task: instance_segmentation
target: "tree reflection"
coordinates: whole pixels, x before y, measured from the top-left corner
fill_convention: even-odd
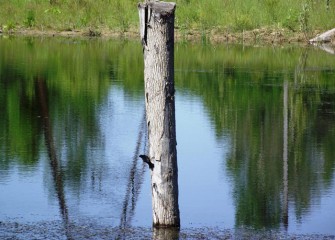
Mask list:
[[[203,98],[215,127],[218,138],[230,136],[232,145],[226,166],[234,184],[234,196],[236,207],[236,225],[257,228],[273,228],[288,227],[288,209],[291,205],[295,210],[295,215],[298,219],[308,212],[312,205],[312,201],[321,198],[324,191],[329,188],[333,178],[334,160],[334,150],[330,145],[334,140],[334,113],[335,97],[334,82],[329,80],[329,70],[335,71],[330,64],[331,60],[312,51],[286,49],[279,52],[272,52],[267,49],[259,49],[249,48],[241,49],[231,47],[216,49],[215,53],[203,51],[194,54],[192,63],[183,63],[181,69],[210,69],[210,71],[193,72],[184,71],[177,75],[177,83],[184,88],[192,91]]]
[[[137,138],[136,147],[132,161],[132,164],[129,176],[125,197],[123,202],[121,218],[119,228],[124,229],[131,226],[131,222],[135,212],[135,209],[138,198],[143,180],[143,176],[147,166],[143,162],[141,169],[138,169],[138,162],[139,156],[141,152],[139,151],[147,152],[146,146],[147,140],[145,116],[145,110],[144,110],[142,118],[139,129],[138,137]],[[143,147],[143,149],[139,148]]]
[[[16,38],[0,41],[0,48],[4,50],[0,55],[0,96],[1,104],[0,109],[4,114],[0,115],[0,132],[4,134],[0,138],[0,170],[7,169],[18,164],[22,165],[19,171],[30,171],[25,165],[37,165],[44,160],[43,154],[47,153],[52,175],[46,177],[50,194],[58,201],[60,212],[67,230],[67,237],[71,239],[69,226],[71,217],[80,208],[72,207],[72,203],[67,201],[79,200],[83,192],[87,191],[87,182],[90,181],[94,197],[103,197],[113,204],[115,199],[126,190],[126,194],[120,224],[121,228],[129,226],[134,212],[144,169],[137,169],[138,151],[133,162],[135,167],[131,169],[127,189],[119,189],[123,182],[108,182],[108,186],[101,186],[106,181],[105,177],[118,181],[123,177],[105,167],[104,162],[105,156],[101,157],[106,147],[102,137],[104,131],[99,114],[102,106],[106,101],[110,88],[121,83],[130,87],[125,91],[127,97],[138,96],[143,86],[142,80],[143,72],[142,62],[134,58],[134,48],[123,47],[125,43],[120,44],[85,41],[78,43],[76,39],[54,39],[42,40],[38,38],[26,41]],[[127,170],[126,162],[119,167]],[[113,109],[108,109],[108,115],[113,115]],[[144,136],[142,128],[140,136]],[[142,50],[138,45],[139,54]]]
[[[287,230],[288,226],[288,218],[289,220],[288,211],[288,84],[286,80],[283,85],[283,204],[283,209],[282,220],[286,230]]]
[[[6,149],[5,153],[8,155],[2,157],[1,167],[5,168],[9,168],[10,162],[13,157],[17,157],[18,161],[22,164],[31,166],[36,165],[39,145],[38,143],[41,132],[38,127],[38,121],[27,121],[25,116],[37,116],[37,106],[30,101],[30,97],[25,90],[28,87],[26,83],[21,77],[13,75],[7,68],[2,69],[0,82],[2,86],[0,91],[1,104],[0,108],[1,108],[0,126],[1,132],[0,145]],[[17,81],[12,81],[15,77]]]
[[[334,123],[335,117],[335,82],[331,81],[334,75],[333,56],[320,55],[312,50],[285,48],[278,51],[271,48],[249,48],[218,46],[214,49],[191,46],[176,46],[176,87],[178,92],[187,91],[202,98],[218,139],[229,136],[231,149],[225,166],[232,180],[236,212],[236,225],[258,228],[268,227],[273,228],[287,227],[289,208],[295,210],[294,215],[299,219],[311,210],[313,200],[319,200],[326,190],[330,188],[334,177],[335,153]],[[85,185],[83,178],[89,176],[98,191],[104,169],[97,169],[89,152],[102,144],[96,106],[106,98],[111,82],[124,88],[126,97],[142,97],[143,80],[141,48],[130,45],[85,42],[78,44],[73,40],[48,41],[43,40],[35,45],[33,40],[28,42],[12,40],[1,41],[0,72],[0,170],[6,170],[16,164],[34,166],[41,160],[40,151],[48,153],[55,183],[50,189],[55,188],[62,209],[66,209],[64,193],[64,185],[75,194]],[[129,185],[124,206],[125,217],[121,219],[121,226],[128,226],[136,195],[130,194],[134,186],[134,174],[129,176]],[[65,216],[68,212],[62,210]]]
[[[39,103],[40,115],[42,119],[42,127],[44,134],[45,145],[46,145],[51,167],[52,174],[53,180],[55,187],[59,205],[60,210],[64,223],[67,234],[66,235],[70,240],[69,233],[69,221],[68,210],[65,198],[64,187],[64,183],[63,176],[59,161],[57,155],[56,147],[54,142],[53,131],[49,113],[49,108],[48,93],[46,85],[46,81],[39,76],[35,82],[36,88],[36,97]]]
[[[95,102],[100,101],[107,92],[109,83],[107,61],[93,61],[97,55],[93,55],[92,63],[86,62],[87,51],[96,51],[81,45],[75,48],[56,41],[42,42],[37,47],[29,41],[25,42],[20,39],[1,40],[0,79],[1,88],[0,93],[2,114],[0,118],[3,135],[0,140],[1,146],[7,146],[8,161],[15,159],[24,163],[35,164],[38,160],[38,153],[41,149],[39,143],[43,133],[40,128],[39,116],[41,115],[37,98],[39,93],[35,87],[37,76],[45,76],[45,87],[53,99],[48,108],[51,118],[55,118],[54,124],[62,124],[61,121],[65,121],[81,122],[83,126],[77,127],[85,130],[86,134],[92,136],[93,143],[98,132],[95,111]],[[73,116],[66,119],[60,119],[55,116]],[[69,49],[62,51],[63,55],[57,54],[64,47]],[[71,137],[61,136],[70,142]],[[62,134],[68,133],[72,131],[63,131]],[[65,128],[70,126],[65,124]],[[90,64],[90,67],[84,66]]]
[[[64,52],[66,56],[57,54],[64,45],[56,42],[40,44],[38,50],[30,41],[26,44],[23,40],[5,40],[0,43],[3,50],[0,55],[0,83],[1,87],[0,94],[1,105],[0,128],[1,135],[0,140],[1,152],[0,169],[8,169],[18,163],[24,165],[37,165],[41,158],[41,154],[46,149],[51,168],[53,184],[48,190],[55,193],[63,220],[68,230],[69,216],[65,195],[65,184],[78,189],[83,184],[81,180],[82,174],[87,172],[87,151],[92,147],[97,146],[100,132],[96,116],[96,102],[101,100],[107,94],[109,82],[108,71],[100,61],[85,68],[87,63],[85,54],[91,49],[81,46]],[[21,167],[19,171],[29,171],[30,168]]]

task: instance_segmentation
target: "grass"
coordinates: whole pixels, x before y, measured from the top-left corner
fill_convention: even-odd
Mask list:
[[[326,0],[298,0],[294,1],[286,0],[206,0],[174,0],[177,4],[176,21],[176,27],[182,33],[187,34],[191,29],[204,34],[214,29],[223,32],[241,32],[260,28],[273,29],[284,29],[293,32],[308,34],[316,30],[326,30],[334,27],[335,17],[335,1],[330,1],[330,7],[327,11]],[[88,29],[97,33],[103,29],[116,32],[125,32],[138,29],[138,20],[137,5],[140,0],[21,0],[0,0],[0,28],[4,31],[14,31],[18,29],[28,29],[65,31]]]
[[[10,1],[0,1],[0,26],[11,26],[11,28],[33,28],[41,30],[67,30],[107,28],[116,31],[126,31],[132,26],[136,26],[137,17],[136,0],[130,0],[117,1],[107,0],[34,0],[12,0]]]

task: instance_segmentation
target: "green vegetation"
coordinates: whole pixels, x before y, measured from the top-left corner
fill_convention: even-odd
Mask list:
[[[330,1],[330,6],[327,10],[326,1],[304,0],[291,1],[287,0],[252,0],[248,1],[238,0],[176,0],[177,6],[176,27],[182,34],[186,34],[193,30],[203,33],[214,30],[224,33],[229,33],[262,28],[273,30],[284,29],[294,32],[308,34],[315,30],[324,30],[332,28],[335,21],[334,9],[335,5],[334,1]],[[124,0],[120,1],[110,0],[14,0],[10,1],[0,1],[0,29],[9,32],[24,28],[43,30],[90,30],[95,36],[99,36],[102,31],[120,32],[137,31],[138,23],[137,4],[139,0]]]
[[[58,0],[54,1],[40,0],[14,0],[12,1],[0,1],[0,27],[8,31],[18,28],[35,28],[41,30],[65,30],[67,31],[81,29],[102,29],[106,28],[116,31],[127,31],[131,26],[136,25],[137,16],[136,3],[138,1],[132,0],[119,1],[109,0]]]

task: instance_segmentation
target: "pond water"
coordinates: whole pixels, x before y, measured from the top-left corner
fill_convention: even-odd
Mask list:
[[[182,228],[239,229],[284,232],[292,234],[320,234],[335,235],[335,73],[334,56],[310,47],[250,47],[239,45],[202,45],[181,43],[176,45],[175,60],[177,147],[178,154],[180,205]],[[151,211],[150,172],[137,156],[147,152],[144,118],[143,77],[143,59],[141,45],[136,41],[95,40],[58,38],[2,38],[0,45],[0,224],[40,224],[58,222],[108,228],[126,227],[148,228],[152,225]]]

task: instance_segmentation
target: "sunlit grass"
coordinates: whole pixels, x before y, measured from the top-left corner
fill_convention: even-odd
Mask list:
[[[193,29],[200,31],[207,31],[213,29],[220,29],[225,31],[236,32],[264,27],[272,29],[282,28],[297,32],[319,30],[325,30],[334,27],[335,17],[334,11],[335,3],[331,1],[329,10],[327,10],[326,1],[302,0],[293,1],[283,0],[252,0],[248,1],[240,0],[174,0],[177,4],[176,23],[176,27],[183,31],[187,31]],[[13,0],[9,1],[0,1],[0,28],[7,31],[14,30],[18,28],[31,28],[43,30],[47,29],[58,30],[95,29],[108,29],[114,31],[118,31],[125,32],[131,29],[137,29],[138,23],[137,0],[28,0]]]

